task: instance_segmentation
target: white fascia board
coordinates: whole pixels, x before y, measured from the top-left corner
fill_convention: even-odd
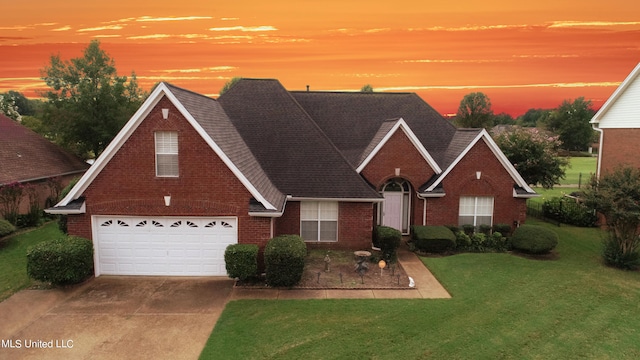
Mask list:
[[[423,199],[430,198],[441,198],[445,196],[447,194],[445,193],[431,193],[425,192],[427,193],[417,193],[417,195],[418,197]]]
[[[595,124],[599,123],[602,118],[605,114],[634,80],[640,73],[640,64],[639,62],[631,72],[608,99],[593,117],[590,121],[590,123]]]
[[[535,193],[524,180],[506,157],[499,148],[498,146],[485,129],[483,129],[476,137],[459,155],[445,171],[426,191],[431,191],[437,187],[443,180],[468,153],[477,143],[482,138],[495,156],[511,176],[516,183],[528,192]]]
[[[248,215],[254,217],[266,217],[275,218],[280,217],[282,216],[284,212],[249,212]]]
[[[287,198],[289,202],[290,201],[320,201],[343,202],[383,202],[385,198],[329,198],[307,197],[298,197],[292,196]]]
[[[395,133],[400,128],[404,132],[421,155],[434,171],[437,175],[443,171],[435,161],[413,132],[401,117],[396,123],[368,155],[357,168],[356,170],[359,174],[364,169],[373,158]]]
[[[197,122],[164,83],[160,83],[139,109],[125,125],[85,174],[72,189],[66,197],[59,202],[56,206],[65,206],[71,201],[79,197],[106,165],[160,100],[164,94],[165,95],[214,151],[254,197],[267,209],[276,211],[276,207],[269,203],[260,193],[248,180],[233,163]]]

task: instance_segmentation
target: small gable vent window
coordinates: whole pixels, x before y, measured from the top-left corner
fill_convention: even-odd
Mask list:
[[[179,177],[178,158],[178,136],[177,132],[164,131],[155,132],[155,143],[156,165],[156,176],[161,177]]]

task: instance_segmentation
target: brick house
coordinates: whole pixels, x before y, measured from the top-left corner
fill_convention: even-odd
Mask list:
[[[597,177],[613,170],[618,166],[628,165],[640,168],[640,163],[638,138],[640,138],[640,62],[619,86],[590,121],[594,129],[600,133],[600,138],[597,171]]]
[[[373,225],[390,225],[408,234],[411,225],[480,224],[508,223],[515,226],[525,220],[527,198],[537,195],[524,181],[501,152],[486,131],[481,129],[456,129],[414,93],[393,93],[295,92],[286,90],[277,80],[242,79],[216,100],[162,82],[64,200],[48,212],[68,214],[68,232],[94,240],[96,274],[145,275],[226,275],[223,254],[228,243],[252,243],[263,247],[271,237],[282,234],[300,234],[312,248],[370,249]]]
[[[29,212],[30,206],[29,193],[33,197],[33,201],[37,202],[41,209],[51,205],[50,200],[57,201],[58,192],[74,178],[81,176],[90,167],[84,161],[43,137],[10,118],[0,114],[0,187],[18,184],[24,188],[22,199],[19,205],[18,213],[23,214]]]

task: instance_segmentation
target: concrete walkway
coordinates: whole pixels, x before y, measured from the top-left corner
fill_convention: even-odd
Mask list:
[[[414,279],[415,288],[411,289],[314,289],[310,290],[296,289],[258,289],[234,288],[229,300],[248,299],[270,299],[274,300],[299,299],[421,299],[433,299],[452,298],[446,290],[431,273],[417,256],[406,248],[404,243],[398,251],[398,259],[408,276]]]

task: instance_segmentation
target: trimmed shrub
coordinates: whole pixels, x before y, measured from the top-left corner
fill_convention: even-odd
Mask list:
[[[492,228],[491,226],[486,224],[483,224],[478,226],[478,230],[479,232],[488,236],[491,234]]]
[[[463,224],[462,227],[463,231],[468,235],[475,233],[475,226],[471,224]]]
[[[58,239],[43,242],[31,248],[27,252],[27,272],[30,277],[37,280],[45,282],[49,282],[56,285],[64,285],[80,283],[93,274],[93,247],[91,241],[80,237],[66,237]]]
[[[442,253],[456,248],[456,236],[450,229],[445,226],[412,226],[411,237],[417,249],[425,252]]]
[[[0,219],[0,237],[3,237],[8,235],[16,231],[16,228],[10,222],[6,220]]]
[[[298,283],[302,277],[307,250],[306,245],[301,237],[297,235],[282,235],[271,239],[265,247],[264,256],[267,284],[274,287],[283,286],[289,287]]]
[[[256,276],[258,271],[257,259],[258,257],[259,247],[254,244],[234,244],[227,246],[224,255],[226,270],[230,278],[236,278],[243,280]]]
[[[510,224],[506,224],[504,223],[502,224],[494,224],[492,229],[494,233],[497,232],[501,233],[502,235],[507,237],[511,234],[512,230],[512,226]]]
[[[497,252],[503,252],[507,251],[509,247],[509,243],[506,237],[505,237],[499,232],[494,232],[489,236],[488,236],[486,240],[487,248]]]
[[[513,235],[511,238],[511,244],[514,250],[522,251],[522,252],[534,254],[543,254],[548,253],[556,247],[558,243],[558,237],[556,233],[544,227],[533,225],[522,225],[514,231]]]
[[[460,230],[455,233],[456,239],[456,244],[457,250],[461,251],[465,251],[469,249],[471,245],[471,240],[470,236],[465,233],[464,231]]]
[[[595,226],[598,219],[595,211],[580,203],[576,203],[574,199],[567,197],[554,197],[543,202],[542,207],[543,216],[547,218],[567,224],[583,227],[591,227]]]
[[[397,260],[397,250],[401,244],[402,236],[401,232],[397,229],[385,226],[376,226],[374,230],[374,242],[380,249],[383,257],[385,261],[389,261],[393,262]]]

